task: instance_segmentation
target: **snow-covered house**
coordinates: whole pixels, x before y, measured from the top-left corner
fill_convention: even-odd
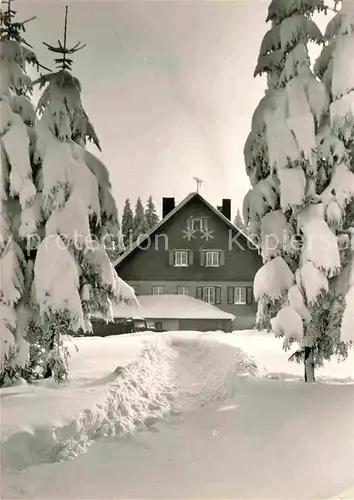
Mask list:
[[[161,295],[170,294],[187,295],[213,305],[221,310],[234,316],[232,329],[251,328],[255,322],[256,306],[253,295],[253,282],[255,274],[262,264],[258,250],[247,236],[231,223],[231,200],[224,199],[221,207],[215,208],[198,193],[191,193],[176,206],[174,198],[162,198],[162,219],[151,232],[139,238],[115,263],[115,268],[123,280],[133,287],[138,298],[148,295]],[[203,319],[199,317],[181,322],[180,329],[204,329]],[[161,322],[157,318],[156,323],[159,328]]]

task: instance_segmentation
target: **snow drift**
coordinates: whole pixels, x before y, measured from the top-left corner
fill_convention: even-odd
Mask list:
[[[22,429],[12,434],[2,442],[2,465],[7,468],[20,469],[30,466],[73,458],[86,451],[88,447],[96,438],[104,436],[118,436],[133,432],[139,427],[143,427],[161,417],[170,407],[170,394],[173,387],[171,374],[172,360],[176,355],[166,339],[156,338],[147,344],[139,360],[125,367],[118,366],[112,374],[98,379],[91,383],[102,387],[102,392],[107,391],[105,402],[83,410],[76,418],[72,417],[65,423],[56,425],[51,422],[26,430]],[[66,407],[61,410],[65,416]],[[87,391],[91,390],[88,384]]]

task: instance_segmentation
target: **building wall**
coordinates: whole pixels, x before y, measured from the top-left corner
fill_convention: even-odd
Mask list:
[[[228,281],[224,282],[214,281],[208,282],[198,281],[164,281],[160,280],[152,281],[129,281],[128,284],[134,287],[138,296],[141,295],[152,295],[152,286],[160,285],[165,287],[165,293],[170,294],[176,294],[178,286],[190,286],[190,296],[196,298],[196,291],[198,286],[221,286],[221,303],[215,306],[234,315],[235,319],[232,324],[232,329],[236,330],[253,328],[255,321],[257,306],[253,298],[252,304],[244,305],[228,304],[228,286],[252,287],[253,283],[249,281]]]
[[[165,319],[153,318],[155,319],[150,319],[149,322],[151,322],[155,323],[159,320],[162,324],[162,329],[168,331],[178,331],[179,329],[179,320],[177,319]]]
[[[206,318],[198,319],[161,319],[157,318],[151,319],[147,319],[148,325],[154,325],[158,322],[161,322],[163,330],[170,331],[187,331],[191,330],[202,331],[215,331],[220,330],[226,332],[230,332],[232,329],[232,324],[231,320],[225,319],[210,319]]]
[[[179,319],[179,329],[183,331],[193,330],[200,331],[216,331],[220,330],[226,332],[230,332],[232,328],[231,320],[225,319]]]

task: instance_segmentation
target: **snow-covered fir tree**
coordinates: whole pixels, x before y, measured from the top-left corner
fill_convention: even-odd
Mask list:
[[[120,234],[117,209],[110,191],[108,172],[96,158],[85,149],[86,141],[91,141],[100,149],[99,142],[82,104],[80,82],[71,73],[72,61],[67,56],[84,47],[78,44],[71,49],[66,47],[66,28],[67,17],[65,17],[64,42],[57,47],[47,45],[48,49],[63,56],[56,60],[60,70],[41,77],[39,83],[44,90],[38,104],[36,128],[37,137],[36,158],[40,166],[38,183],[41,195],[41,205],[45,230],[44,236],[39,246],[34,267],[34,301],[38,308],[39,327],[42,332],[42,338],[47,354],[46,363],[48,370],[60,379],[67,374],[62,336],[66,331],[91,330],[90,316],[94,314],[112,320],[112,301],[135,300],[134,292],[120,280],[104,248],[103,239],[109,234]]]
[[[148,230],[147,223],[145,216],[145,213],[143,205],[140,197],[138,197],[135,207],[135,209],[133,221],[133,241],[136,241],[140,235],[141,236],[147,234]]]
[[[99,146],[98,139],[82,105],[80,83],[71,73],[72,60],[67,57],[83,47],[78,45],[70,49],[66,44],[67,12],[66,8],[64,41],[57,47],[47,47],[62,57],[55,60],[60,69],[42,76],[37,82],[44,90],[39,100],[33,130],[26,127],[33,122],[33,109],[25,96],[32,83],[24,72],[26,58],[34,61],[34,56],[21,48],[19,41],[5,38],[1,61],[1,82],[8,82],[2,93],[2,111],[7,112],[1,139],[3,162],[1,185],[1,199],[7,201],[8,195],[15,199],[10,209],[20,216],[12,219],[16,230],[9,228],[8,218],[1,217],[1,234],[5,235],[1,258],[1,295],[5,308],[1,326],[10,341],[10,331],[23,331],[32,344],[39,345],[43,359],[42,374],[61,380],[68,375],[67,351],[63,342],[63,334],[91,328],[90,318],[93,313],[109,319],[112,315],[112,301],[136,301],[134,291],[118,277],[106,253],[103,243],[106,234],[119,234],[118,213],[111,193],[108,171],[100,161],[85,149],[87,139]],[[30,259],[26,262],[20,247],[12,236],[17,234],[29,252]],[[23,312],[16,322],[16,313],[19,309]]]
[[[114,262],[119,254],[123,252],[125,248],[123,238],[122,232],[120,227],[118,211],[112,193],[109,172],[105,166],[97,157],[87,150],[84,150],[85,160],[88,167],[95,176],[97,180],[99,188],[99,198],[101,209],[101,224],[96,227],[95,233],[105,248],[111,261]]]
[[[34,109],[31,103],[32,82],[26,72],[26,64],[38,65],[37,58],[24,38],[26,22],[19,22],[15,19],[16,13],[11,4],[3,2],[0,16],[0,93],[0,138],[1,154],[0,177],[0,348],[0,385],[6,384],[22,375],[29,362],[29,347],[25,337],[28,317],[28,298],[33,264],[26,253],[26,238],[36,231],[35,215],[37,211],[38,196],[34,181],[36,169],[33,163],[33,152],[35,140],[33,127],[34,119]]]
[[[126,199],[122,215],[121,227],[123,236],[123,240],[125,247],[130,247],[128,246],[132,243],[133,227],[133,220],[134,216],[133,211],[131,207],[130,200]]]
[[[234,224],[235,226],[246,234],[248,234],[249,230],[247,223],[246,225],[245,223],[241,214],[241,213],[240,209],[237,209],[236,214],[234,220]]]
[[[340,222],[345,206],[353,195],[347,191],[341,194],[341,204],[329,196],[344,178],[347,186],[351,186],[353,174],[347,164],[348,152],[335,130],[334,120],[330,119],[330,96],[327,86],[312,74],[307,42],[323,43],[323,36],[311,18],[314,12],[325,10],[322,0],[291,2],[287,0],[273,0],[269,7],[267,21],[271,21],[272,26],[263,39],[255,75],[267,74],[268,87],[252,118],[252,129],[245,146],[245,163],[252,187],[244,201],[244,219],[251,224],[251,232],[258,235],[264,265],[256,275],[254,289],[258,305],[257,323],[259,328],[269,328],[278,336],[285,336],[284,348],[288,349],[294,340],[301,345],[295,357],[305,361],[305,380],[314,382],[314,367],[333,354],[346,355],[346,347],[340,335],[341,308],[333,306],[340,300],[329,285],[340,273],[342,265]],[[342,165],[342,172],[334,170],[334,161]]]
[[[125,248],[123,240],[123,236],[120,230],[117,233],[117,229],[115,233],[107,233],[102,239],[102,243],[111,262],[114,264],[119,256],[124,252]]]
[[[105,249],[110,261],[114,264],[119,256],[123,253],[125,249],[124,240],[120,225],[118,213],[116,213],[115,218],[115,223],[110,226],[105,228],[105,231],[101,235],[100,240]]]
[[[159,221],[159,217],[156,211],[156,208],[151,195],[150,195],[147,201],[146,206],[145,213],[145,217],[147,229],[149,231],[153,229],[157,224]]]
[[[341,340],[345,342],[354,342],[354,186],[354,73],[353,69],[354,57],[354,3],[349,0],[342,0],[340,9],[328,24],[325,33],[325,45],[320,56],[316,62],[315,69],[316,73],[326,86],[331,102],[328,116],[324,124],[321,139],[322,154],[326,159],[323,165],[328,184],[321,197],[324,204],[327,216],[337,235],[341,252],[342,269],[338,277],[330,283],[330,289],[338,298],[337,302],[333,304],[330,317],[339,317]],[[335,139],[337,147],[329,155],[327,150],[323,151],[323,147],[327,148]]]

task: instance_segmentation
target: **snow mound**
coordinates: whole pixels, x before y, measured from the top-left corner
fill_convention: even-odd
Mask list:
[[[238,348],[222,343],[218,340],[208,339],[206,335],[191,336],[189,331],[189,336],[177,335],[171,335],[171,344],[176,350],[178,357],[175,363],[176,397],[173,403],[173,410],[178,412],[203,406],[211,402],[225,399],[234,396],[244,376],[257,375],[257,366],[251,359]]]
[[[86,408],[75,418],[70,418],[67,422],[56,425],[49,421],[47,425],[38,426],[27,430],[23,429],[9,436],[2,443],[2,464],[4,468],[21,469],[29,466],[71,459],[86,451],[89,445],[97,438],[107,436],[120,436],[134,432],[138,428],[144,428],[159,419],[171,408],[171,392],[173,388],[171,367],[172,361],[176,355],[167,338],[158,337],[152,341],[147,342],[140,359],[130,365],[123,367],[118,366],[113,373],[100,379],[94,380],[93,384],[102,386],[102,392],[108,387],[107,396],[103,404],[97,404],[90,408]]]

